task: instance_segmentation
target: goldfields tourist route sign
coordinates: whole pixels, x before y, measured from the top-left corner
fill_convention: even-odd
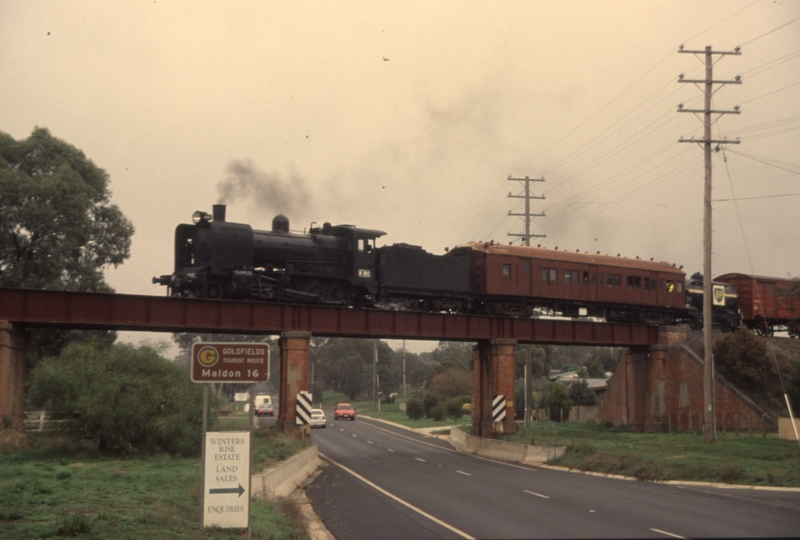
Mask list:
[[[202,342],[193,344],[191,378],[193,382],[203,383],[212,382],[227,382],[242,383],[264,381],[269,380],[269,346],[262,343],[217,343]]]

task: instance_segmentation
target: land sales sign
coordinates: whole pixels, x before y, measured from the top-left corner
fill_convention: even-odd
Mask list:
[[[250,475],[250,432],[207,432],[205,443],[205,481],[203,499],[203,527],[217,526],[223,528],[245,528],[249,527]]]
[[[193,382],[255,382],[268,380],[270,363],[269,346],[261,343],[216,343],[202,342],[193,344],[191,378]]]

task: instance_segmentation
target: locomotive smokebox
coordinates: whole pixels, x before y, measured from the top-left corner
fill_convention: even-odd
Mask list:
[[[225,222],[226,216],[226,205],[222,204],[216,204],[212,206],[213,218],[213,222]]]

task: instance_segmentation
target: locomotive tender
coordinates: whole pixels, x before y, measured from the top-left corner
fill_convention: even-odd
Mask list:
[[[694,328],[702,327],[702,277],[698,297],[697,274],[688,281],[682,269],[669,263],[549,249],[474,242],[458,246],[443,255],[430,254],[418,246],[399,244],[377,247],[376,241],[386,234],[382,231],[325,223],[302,234],[290,232],[288,219],[282,215],[274,217],[271,231],[254,230],[248,225],[225,221],[225,205],[213,205],[213,216],[199,210],[193,214],[194,225],[178,224],[175,234],[175,264],[173,273],[152,278],[154,283],[167,286],[169,296],[221,299],[254,299],[266,301],[312,303],[403,310],[462,313],[479,313],[502,316],[530,317],[544,315],[603,318],[609,321],[667,324],[688,323]],[[715,326],[732,331],[740,322],[735,289],[720,283],[714,286],[724,290],[715,303]]]

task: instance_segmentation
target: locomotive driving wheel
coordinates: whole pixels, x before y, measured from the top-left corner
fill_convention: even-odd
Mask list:
[[[322,281],[315,279],[311,279],[304,282],[302,286],[302,291],[313,295],[317,297],[321,302],[325,302],[327,299],[327,289],[325,285]]]

